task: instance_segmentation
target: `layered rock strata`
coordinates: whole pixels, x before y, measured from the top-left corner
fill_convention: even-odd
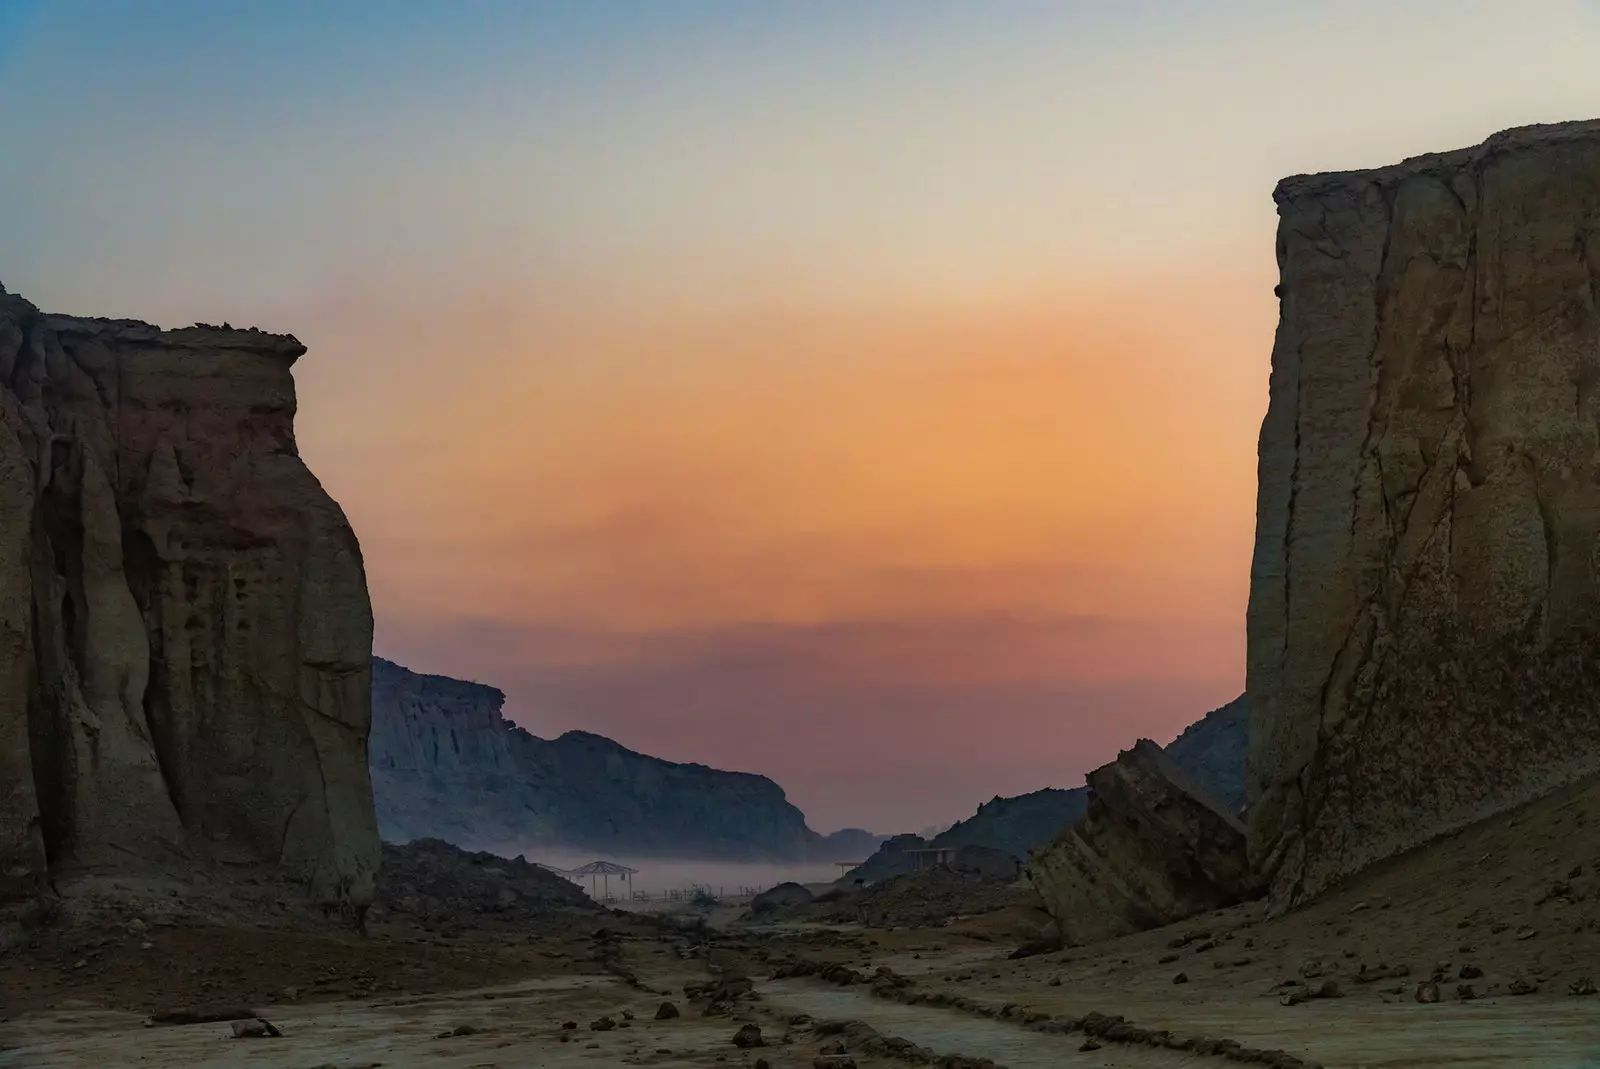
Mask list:
[[[1032,853],[1025,872],[1059,926],[1063,941],[1080,944],[1156,927],[1257,897],[1261,888],[1249,865],[1244,826],[1209,795],[1154,742],[1143,740],[1088,776],[1090,799],[1085,816],[1048,845]]]
[[[1291,177],[1277,186],[1280,319],[1272,359],[1270,403],[1260,434],[1258,515],[1248,619],[1250,844],[1279,906],[1302,901],[1367,865],[1600,770],[1600,164],[1600,121],[1508,130],[1471,149],[1417,158],[1379,170]]]
[[[199,868],[268,870],[292,878],[326,901],[369,902],[379,855],[366,762],[372,621],[360,550],[348,521],[298,456],[293,435],[295,396],[290,367],[305,348],[293,337],[207,326],[165,331],[144,323],[48,315],[0,289],[0,904],[35,896],[52,879],[81,874],[141,874],[181,880]]]

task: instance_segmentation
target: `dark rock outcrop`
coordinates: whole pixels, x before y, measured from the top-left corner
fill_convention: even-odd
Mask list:
[[[553,740],[539,739],[502,717],[503,693],[495,688],[445,677],[420,674],[375,657],[370,762],[380,830],[390,842],[435,836],[463,847],[509,852],[558,847],[643,855],[746,859],[801,859],[810,856],[818,839],[778,785],[762,776],[667,761],[632,751],[606,738],[585,732],[569,732]]]
[[[1249,865],[1244,827],[1153,742],[1143,740],[1088,776],[1091,799],[1085,816],[1046,847],[1034,852],[1026,874],[1057,922],[1064,940],[1082,943],[1155,927],[1256,897],[1261,888]]]
[[[375,917],[393,919],[410,918],[426,926],[480,925],[486,917],[515,923],[520,927],[561,921],[559,914],[604,912],[604,908],[574,882],[519,857],[507,858],[487,853],[465,851],[437,839],[420,839],[404,845],[383,844]]]
[[[1257,529],[1249,610],[1250,846],[1280,905],[1307,899],[1356,870],[1600,770],[1600,310],[1600,120],[1506,131],[1475,148],[1417,158],[1379,170],[1291,177],[1277,187],[1280,318],[1272,362],[1270,402],[1260,435]]]
[[[0,289],[0,903],[37,894],[48,880],[102,874],[178,877],[211,864],[289,876],[325,900],[370,901],[379,851],[366,766],[372,621],[360,550],[349,523],[296,453],[292,365],[305,349],[294,337],[203,326],[164,331],[145,323],[48,315]]]
[[[805,886],[794,882],[784,882],[754,896],[751,901],[750,910],[751,914],[758,917],[778,911],[808,904],[812,901],[814,896]]]

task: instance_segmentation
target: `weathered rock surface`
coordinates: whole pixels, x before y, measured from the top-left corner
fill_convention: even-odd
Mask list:
[[[1132,748],[1088,776],[1090,800],[1085,817],[1031,857],[1025,872],[1059,926],[1063,940],[1081,944],[1159,926],[1255,897],[1261,890],[1248,861],[1245,828],[1152,741],[1142,739]]]
[[[1278,904],[1291,904],[1378,860],[1600,770],[1600,317],[1600,121],[1509,130],[1478,146],[1371,171],[1293,177],[1277,187],[1280,320],[1273,356],[1270,403],[1260,436],[1258,518],[1249,613],[1250,843]]]
[[[485,685],[418,673],[375,657],[370,762],[380,830],[386,840],[400,842],[432,836],[468,848],[514,853],[546,846],[640,854],[741,859],[800,859],[811,856],[819,839],[777,784],[762,776],[670,762],[631,751],[608,739],[585,732],[569,732],[552,741],[535,737],[502,717],[503,692]]]
[[[372,620],[359,545],[343,514],[297,455],[293,433],[295,398],[291,366],[305,348],[292,337],[206,326],[166,331],[143,323],[47,315],[0,289],[0,903],[28,898],[53,878],[104,873],[179,876],[202,867],[264,867],[297,880],[325,900],[370,901],[379,852],[366,765]]]

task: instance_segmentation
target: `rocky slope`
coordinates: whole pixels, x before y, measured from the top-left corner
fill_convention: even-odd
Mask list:
[[[1249,864],[1244,827],[1158,745],[1142,739],[1113,762],[1088,774],[1091,800],[1083,817],[1030,857],[1025,873],[1067,942],[1084,943],[1153,928],[1254,898],[1261,890]]]
[[[1505,131],[1476,148],[1418,158],[1378,170],[1287,178],[1277,187],[1280,320],[1272,361],[1270,404],[1260,435],[1258,519],[1249,612],[1251,850],[1281,905],[1300,901],[1370,864],[1600,769],[1600,569],[1600,313],[1600,121]]]
[[[1091,800],[1088,786],[1067,789],[1049,788],[1019,796],[995,798],[979,806],[975,814],[930,839],[904,834],[885,841],[866,863],[846,875],[847,882],[860,878],[872,883],[911,870],[905,851],[919,848],[980,846],[1002,851],[1021,861],[1083,817]],[[1187,728],[1164,750],[1204,793],[1234,814],[1244,806],[1248,713],[1248,700],[1242,695]]]
[[[777,785],[765,777],[666,761],[631,751],[603,736],[571,731],[551,741],[535,737],[502,717],[503,692],[489,686],[415,672],[375,657],[370,760],[380,831],[391,842],[434,836],[467,848],[515,853],[540,848],[567,848],[634,855],[693,856],[738,859],[800,859],[814,856],[821,841]]]
[[[1229,814],[1240,814],[1246,806],[1246,759],[1249,737],[1249,702],[1247,696],[1242,695],[1189,726],[1164,749],[1168,756],[1208,795],[1223,806]]]
[[[204,326],[165,331],[144,323],[48,315],[0,289],[0,904],[37,894],[48,880],[97,873],[178,877],[212,864],[289,875],[325,898],[369,902],[380,856],[366,765],[372,620],[359,545],[345,517],[298,456],[293,433],[295,398],[291,367],[305,349],[294,337]]]
[[[1087,803],[1087,789],[1080,787],[1069,789],[1048,788],[1015,797],[997,797],[979,806],[974,815],[954,825],[931,840],[930,845],[936,847],[984,846],[1003,851],[1020,860],[1026,858],[1030,850],[1049,841],[1063,828],[1081,817]]]

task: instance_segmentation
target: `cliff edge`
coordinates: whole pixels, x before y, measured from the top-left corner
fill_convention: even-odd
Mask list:
[[[305,349],[294,337],[205,325],[168,331],[140,322],[49,315],[0,289],[0,904],[39,895],[51,881],[96,874],[179,876],[207,865],[288,875],[323,900],[369,903],[380,856],[366,765],[372,619],[359,545],[347,520],[296,453],[292,365]]]
[[[1248,619],[1250,849],[1279,906],[1310,898],[1351,872],[1600,770],[1600,314],[1600,120],[1506,131],[1471,149],[1417,158],[1379,170],[1293,177],[1277,187],[1280,319],[1272,357],[1270,404],[1260,433],[1258,514]]]

